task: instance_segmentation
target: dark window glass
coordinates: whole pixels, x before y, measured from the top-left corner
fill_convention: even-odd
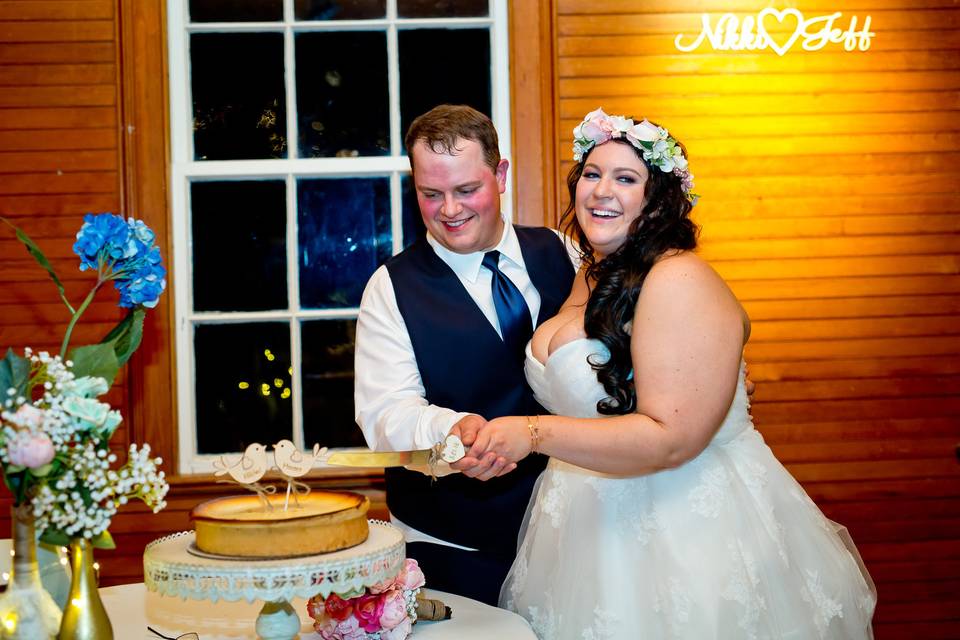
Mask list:
[[[320,320],[303,322],[301,326],[301,339],[303,354],[302,378],[303,394],[303,421],[305,444],[311,447],[315,443],[329,447],[365,446],[364,438],[355,422],[353,397],[356,320]]]
[[[298,199],[300,298],[301,306],[307,308],[358,307],[364,286],[376,268],[390,257],[392,250],[388,178],[373,178],[323,179],[304,179],[298,181]]]
[[[386,37],[384,32],[350,32],[303,33],[296,35],[296,78],[299,134],[299,150],[301,157],[345,157],[389,154],[389,109],[386,56]]]
[[[426,231],[418,205],[414,183],[411,175],[402,175],[401,179],[402,207],[402,243],[404,248],[426,235]]]
[[[397,0],[397,6],[398,16],[402,18],[460,17],[475,17],[488,15],[488,0]]]
[[[281,181],[229,181],[225,182],[196,182],[191,185],[191,207],[193,286],[194,309],[198,311],[245,311],[287,308],[285,184]]]
[[[191,69],[194,127],[194,157],[198,160],[218,160],[286,157],[286,138],[283,36],[278,33],[235,34],[201,33],[191,36]]]
[[[283,5],[282,0],[190,0],[189,4],[191,21],[198,22],[272,21],[282,20],[283,12]]]
[[[292,434],[292,403],[290,366],[289,327],[288,323],[200,324],[195,327],[197,442],[199,454],[242,451],[253,442],[271,444],[283,439],[290,439]]]
[[[413,119],[441,103],[466,104],[490,116],[491,112],[490,36],[488,29],[415,29],[398,32],[399,51],[401,130],[406,132]]]
[[[384,18],[386,14],[385,5],[385,0],[295,0],[294,8],[296,20],[352,20]]]

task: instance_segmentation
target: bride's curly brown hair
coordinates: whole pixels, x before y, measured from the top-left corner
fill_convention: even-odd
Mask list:
[[[576,187],[591,152],[587,152],[571,170],[567,178],[570,202],[561,218],[560,225],[564,232],[578,242],[587,283],[591,290],[586,308],[584,324],[587,336],[601,341],[607,348],[611,356],[606,361],[588,360],[609,396],[597,402],[598,413],[607,415],[626,414],[636,410],[636,402],[629,330],[640,291],[647,274],[661,255],[672,250],[693,250],[696,246],[699,229],[689,217],[693,205],[684,192],[681,179],[672,173],[667,173],[643,160],[641,151],[625,140],[613,139],[609,143],[625,144],[632,149],[646,166],[649,176],[644,186],[647,202],[640,215],[631,225],[624,244],[604,259],[599,261],[576,216]],[[678,142],[686,158],[686,149]]]

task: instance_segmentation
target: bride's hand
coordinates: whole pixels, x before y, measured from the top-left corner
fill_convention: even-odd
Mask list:
[[[493,452],[505,459],[515,467],[517,462],[529,455],[531,451],[531,444],[529,430],[527,426],[527,418],[520,416],[506,416],[489,421],[479,432],[468,454],[475,457],[479,457],[489,452]],[[508,471],[504,470],[499,476]]]

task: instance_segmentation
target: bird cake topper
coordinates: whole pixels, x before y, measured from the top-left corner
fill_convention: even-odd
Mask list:
[[[299,504],[297,500],[298,495],[308,495],[311,487],[296,479],[308,473],[313,467],[316,461],[324,461],[327,455],[327,448],[320,448],[318,444],[314,444],[311,452],[305,453],[299,450],[292,441],[284,439],[279,441],[273,445],[274,451],[275,466],[287,481],[287,489],[284,504],[284,511],[288,509],[291,492],[294,498],[295,503]]]
[[[264,504],[265,510],[269,511],[273,508],[267,496],[276,492],[276,486],[260,484],[260,480],[272,469],[276,469],[287,482],[286,496],[284,502],[284,511],[288,509],[291,495],[298,506],[298,495],[308,495],[311,487],[296,479],[310,472],[316,462],[324,462],[327,456],[327,448],[314,444],[311,452],[302,452],[291,440],[283,439],[273,445],[273,464],[270,464],[267,446],[259,443],[251,443],[239,457],[223,455],[213,461],[216,476],[229,476],[229,479],[223,477],[222,482],[234,482],[256,493]]]

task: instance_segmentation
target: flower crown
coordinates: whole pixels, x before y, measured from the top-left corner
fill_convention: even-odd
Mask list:
[[[644,160],[666,173],[672,173],[681,179],[684,192],[688,199],[695,203],[698,197],[693,192],[694,185],[693,177],[688,168],[688,162],[676,140],[663,128],[655,125],[645,119],[638,123],[623,116],[610,116],[600,108],[585,116],[583,121],[574,128],[573,160],[579,163],[585,154],[595,146],[613,139],[623,138],[640,151]]]

